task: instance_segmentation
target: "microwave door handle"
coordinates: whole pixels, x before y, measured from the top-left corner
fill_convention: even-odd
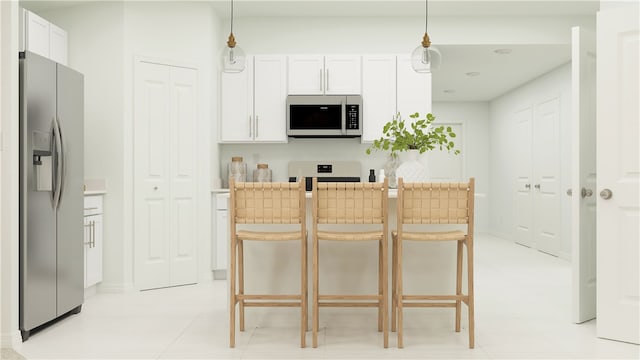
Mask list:
[[[346,105],[344,100],[341,100],[341,131],[342,135],[346,135]]]

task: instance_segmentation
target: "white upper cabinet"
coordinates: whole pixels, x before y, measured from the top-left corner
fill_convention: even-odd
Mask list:
[[[221,73],[221,95],[220,142],[224,143],[241,142],[287,142],[286,127],[287,65],[285,56],[265,56],[247,57],[247,66],[244,71],[237,73]]]
[[[286,57],[282,56],[256,56],[254,60],[254,140],[261,142],[287,142],[286,127],[286,107],[287,85],[287,68]]]
[[[325,90],[325,94],[361,94],[361,56],[325,56],[325,75],[324,80]]]
[[[363,56],[362,67],[363,129],[362,142],[370,142],[381,137],[384,124],[392,119],[396,111],[396,57],[393,55],[378,55],[374,56]]]
[[[324,94],[324,56],[289,56],[289,73],[288,82],[289,94],[301,95],[314,94]]]
[[[61,64],[66,65],[67,63],[67,53],[68,45],[67,32],[53,24],[49,23],[49,58]]]
[[[423,119],[425,114],[431,112],[432,98],[431,74],[417,73],[411,68],[410,56],[397,56],[397,104],[396,109],[401,114],[403,119],[409,120],[409,115],[418,112]]]
[[[53,60],[63,65],[67,65],[67,57],[68,49],[67,32],[34,13],[23,9],[23,31],[24,49],[48,58]]]
[[[361,94],[361,56],[354,55],[336,56],[298,55],[289,57],[289,94],[301,95],[324,94]]]

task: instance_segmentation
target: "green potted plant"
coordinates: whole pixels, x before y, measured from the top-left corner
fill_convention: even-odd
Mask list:
[[[454,140],[456,135],[451,126],[432,126],[435,120],[435,116],[429,112],[424,119],[417,112],[410,115],[411,121],[407,124],[398,112],[392,120],[386,123],[383,128],[383,135],[372,143],[366,151],[367,155],[374,151],[390,151],[390,158],[385,167],[385,173],[390,179],[390,187],[395,187],[395,182],[396,170],[399,166],[398,153],[406,151],[410,153],[411,161],[418,164],[417,156],[427,151],[434,150],[445,150],[454,154],[459,154],[461,150],[455,149]],[[415,179],[421,176],[414,176]]]
[[[378,150],[391,151],[392,156],[398,152],[413,150],[417,150],[421,154],[429,150],[446,150],[455,154],[459,154],[460,150],[454,149],[455,145],[452,139],[457,136],[451,127],[442,125],[437,127],[431,126],[436,117],[430,113],[426,114],[426,118],[420,119],[420,115],[416,112],[409,117],[416,120],[411,121],[408,126],[398,112],[392,120],[386,123],[383,128],[383,136],[378,139],[374,140],[373,144],[365,152],[370,155],[372,150]]]

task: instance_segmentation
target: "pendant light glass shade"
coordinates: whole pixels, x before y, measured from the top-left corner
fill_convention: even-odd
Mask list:
[[[235,41],[229,41],[223,52],[223,71],[228,73],[241,72],[245,69],[246,63],[246,55],[242,49],[235,44]],[[232,32],[229,37],[230,40],[234,38]],[[233,46],[228,45],[231,42]]]
[[[228,38],[227,45],[223,51],[222,60],[222,72],[233,73],[241,72],[245,69],[246,63],[246,57],[245,53],[241,48],[237,46],[233,32],[233,0],[231,0],[231,8],[230,29],[230,33]]]
[[[411,55],[411,65],[414,70],[419,73],[428,73],[439,69],[441,62],[441,56],[440,52],[436,49],[431,47],[425,47],[421,45],[415,48]]]

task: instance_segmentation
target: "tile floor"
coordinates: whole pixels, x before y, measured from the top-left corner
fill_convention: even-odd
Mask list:
[[[453,314],[452,309],[407,309],[405,319],[405,349],[397,349],[395,333],[390,333],[390,348],[382,349],[382,336],[376,330],[375,309],[321,309],[320,347],[311,349],[311,333],[307,332],[308,348],[299,349],[297,309],[248,309],[247,330],[237,336],[237,348],[228,348],[228,314],[226,310],[226,281],[213,281],[196,285],[121,294],[97,294],[86,300],[80,315],[72,316],[33,335],[18,351],[29,359],[385,359],[523,359],[560,358],[585,359],[640,358],[640,346],[595,338],[595,321],[579,325],[571,323],[570,266],[567,262],[495,237],[477,236],[476,245],[476,349],[468,349],[466,326],[461,333],[452,332]]]

